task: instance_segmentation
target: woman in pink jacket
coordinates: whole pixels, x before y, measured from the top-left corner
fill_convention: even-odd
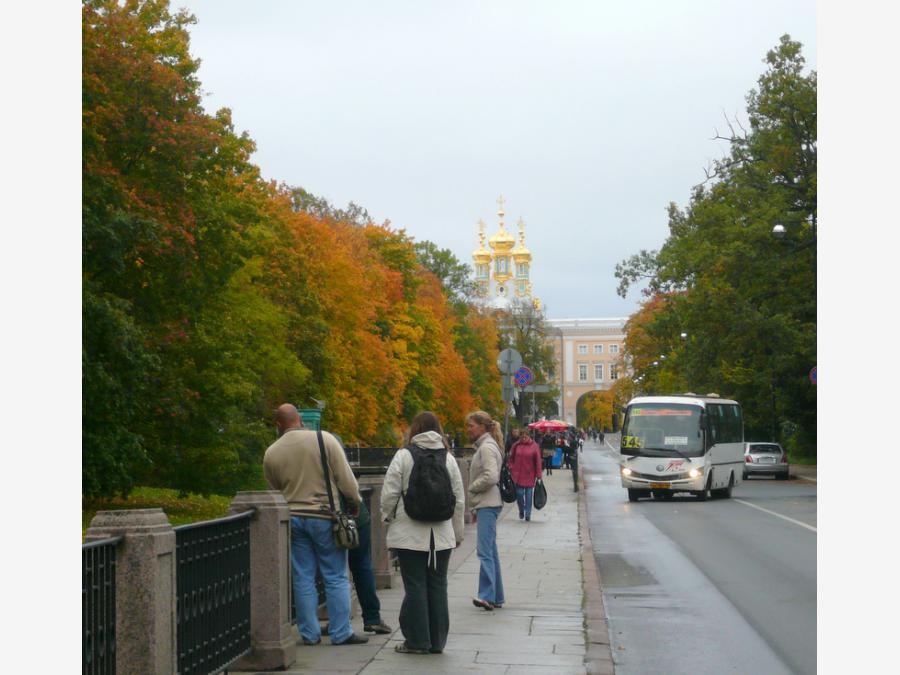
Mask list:
[[[508,465],[516,486],[519,512],[519,518],[530,522],[535,482],[542,476],[542,460],[540,447],[531,438],[530,431],[526,429],[521,432],[519,439],[511,448],[508,460]]]

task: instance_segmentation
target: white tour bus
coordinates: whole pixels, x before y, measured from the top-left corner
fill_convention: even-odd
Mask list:
[[[620,471],[622,486],[627,489],[630,502],[644,497],[671,499],[676,492],[690,492],[703,501],[710,497],[731,497],[733,487],[742,481],[744,445],[742,412],[738,402],[721,398],[714,394],[705,396],[685,395],[636,397],[628,403],[622,430],[620,453],[623,457]]]

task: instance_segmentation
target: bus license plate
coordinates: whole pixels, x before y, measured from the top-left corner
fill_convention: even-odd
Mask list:
[[[653,489],[669,489],[670,487],[670,483],[662,483],[656,482],[658,483],[650,483],[650,488]]]

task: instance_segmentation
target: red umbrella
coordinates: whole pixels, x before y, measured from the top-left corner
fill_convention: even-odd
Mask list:
[[[564,422],[556,420],[539,420],[541,421],[534,422],[528,425],[529,428],[544,431],[551,430],[558,431],[567,429],[569,425]]]

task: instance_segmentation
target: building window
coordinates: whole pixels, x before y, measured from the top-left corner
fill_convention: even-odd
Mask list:
[[[610,354],[617,354],[619,351],[619,346],[616,344],[612,344],[614,345],[610,345],[609,350]]]
[[[588,351],[587,345],[579,345],[578,348],[578,354],[581,355],[587,355]]]
[[[517,266],[517,276],[519,277],[528,278],[528,266],[520,262]]]
[[[610,379],[612,380],[616,380],[618,376],[617,371],[617,365],[615,364],[611,364],[610,367]]]
[[[586,364],[579,364],[578,368],[579,370],[579,382],[587,382],[588,378],[588,368]]]
[[[477,267],[477,278],[488,278],[488,266],[480,263]]]
[[[597,344],[593,345],[593,351],[594,355],[601,355],[603,352],[603,345],[601,344]]]
[[[508,269],[507,264],[507,257],[497,257],[496,262],[497,274],[506,274]]]
[[[594,364],[594,381],[598,382],[603,380],[603,364]]]

